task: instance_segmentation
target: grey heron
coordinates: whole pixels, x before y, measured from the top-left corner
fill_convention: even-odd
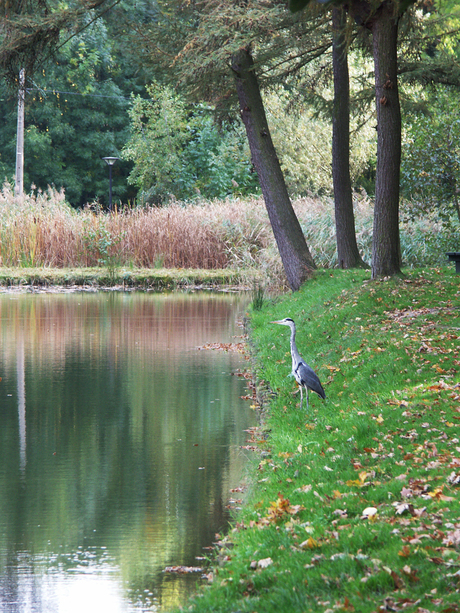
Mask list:
[[[290,346],[292,361],[292,374],[300,387],[301,395],[301,401],[300,408],[302,408],[303,402],[303,388],[306,388],[307,404],[307,411],[309,404],[309,389],[317,394],[325,400],[326,396],[323,387],[318,377],[311,367],[303,360],[299,353],[295,342],[296,328],[294,320],[290,318],[286,318],[281,320],[273,321],[270,323],[289,326],[291,331],[290,340]]]

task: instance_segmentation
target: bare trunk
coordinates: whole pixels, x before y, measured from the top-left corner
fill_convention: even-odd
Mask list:
[[[380,7],[376,16],[372,19],[373,49],[374,60],[378,139],[377,144],[376,189],[373,234],[372,278],[401,273],[399,227],[399,190],[401,147],[401,118],[397,80],[397,51],[398,19],[394,4],[390,2],[384,2]]]
[[[236,76],[236,85],[242,119],[245,125],[253,163],[257,173],[271,224],[289,285],[293,291],[298,290],[300,286],[311,274],[316,267],[307,245],[299,222],[294,211],[288,194],[280,164],[270,134],[257,78],[254,69],[253,59],[248,49],[242,49],[233,56],[232,67]]]
[[[343,8],[333,7],[332,12],[333,40],[332,54],[333,59],[334,91],[333,125],[332,142],[332,169],[334,192],[336,234],[338,263],[341,268],[367,267],[360,256],[356,240],[356,235],[349,162],[349,76],[346,43],[344,32],[346,21],[346,14]]]
[[[17,112],[17,124],[16,147],[15,185],[15,196],[23,196],[24,182],[24,120],[25,88],[25,73],[24,69],[21,69],[19,77],[18,107]]]

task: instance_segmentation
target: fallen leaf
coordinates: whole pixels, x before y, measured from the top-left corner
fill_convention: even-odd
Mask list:
[[[443,491],[443,486],[437,488],[432,492],[428,492],[429,496],[436,500],[447,501],[452,501],[456,499],[453,497],[447,496],[442,493]]]
[[[300,487],[296,489],[297,492],[301,492],[306,493],[312,490],[312,486],[311,484],[307,484],[305,485]]]
[[[399,515],[407,511],[411,510],[412,505],[408,503],[393,503],[393,506],[395,506],[395,513]]]
[[[442,542],[444,545],[449,546],[456,546],[460,545],[460,529],[456,529],[447,533],[445,537]]]
[[[364,509],[362,513],[361,519],[368,518],[373,518],[377,515],[378,511],[377,508],[373,507],[368,507]]]
[[[349,611],[353,612],[355,609],[353,605],[350,602],[348,598],[349,597],[345,597],[344,602],[341,606],[339,603],[339,606],[337,608],[342,610]]]
[[[390,574],[392,578],[396,589],[402,589],[404,586],[404,582],[402,578],[394,571],[391,571]]]
[[[457,472],[453,471],[452,472],[447,478],[447,482],[453,485],[460,485],[460,473],[455,473]]]
[[[301,505],[291,505],[289,499],[283,497],[283,496],[280,492],[276,501],[271,502],[268,510],[267,517],[269,521],[276,522],[282,519],[287,515],[295,515],[305,508]]]
[[[308,539],[302,542],[299,546],[302,549],[314,549],[320,547],[320,545],[313,537],[309,537]]]
[[[258,560],[257,563],[257,567],[262,569],[266,568],[272,564],[273,562],[273,560],[269,557],[267,558]]]

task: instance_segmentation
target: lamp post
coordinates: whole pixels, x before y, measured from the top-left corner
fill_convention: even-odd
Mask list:
[[[112,211],[112,167],[119,158],[117,157],[112,157],[108,156],[110,157],[103,157],[102,159],[108,164],[109,168],[109,209],[111,213]]]

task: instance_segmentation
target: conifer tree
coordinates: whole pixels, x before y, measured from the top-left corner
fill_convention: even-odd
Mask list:
[[[350,90],[348,62],[347,40],[345,35],[346,21],[346,12],[341,8],[336,6],[332,9],[333,63],[334,101],[332,123],[333,128],[332,143],[332,169],[334,193],[337,252],[338,263],[341,268],[367,267],[359,253],[356,237],[352,189],[350,171],[350,134],[349,130],[350,122]]]
[[[98,8],[105,4],[109,5],[110,0],[75,0],[67,5],[62,4],[57,0],[4,0],[0,5],[0,74],[13,83],[17,81],[20,69],[24,69],[27,75],[32,74],[37,64],[49,56],[58,43],[60,35],[64,30],[75,26],[79,19],[91,9]],[[120,0],[112,0],[111,5],[117,4]]]
[[[372,278],[401,273],[399,226],[399,179],[401,155],[401,114],[398,90],[397,69],[397,57],[398,29],[400,17],[415,0],[318,0],[319,4],[344,6],[357,24],[370,30],[372,34],[372,48],[374,60],[375,93],[378,137],[372,260]],[[290,7],[294,12],[302,10],[309,4],[311,0],[290,0]]]
[[[276,152],[271,139],[259,87],[279,81],[281,75],[297,70],[329,48],[331,44],[328,21],[314,16],[310,19],[290,14],[284,2],[276,1],[266,4],[254,0],[238,1],[205,0],[198,5],[164,0],[158,4],[162,12],[149,32],[143,34],[152,59],[170,68],[170,78],[193,99],[205,99],[214,103],[221,110],[237,103],[246,129],[254,166],[258,174],[267,209],[289,284],[295,291],[316,267],[291,204]],[[309,45],[304,44],[306,37],[311,41]]]

